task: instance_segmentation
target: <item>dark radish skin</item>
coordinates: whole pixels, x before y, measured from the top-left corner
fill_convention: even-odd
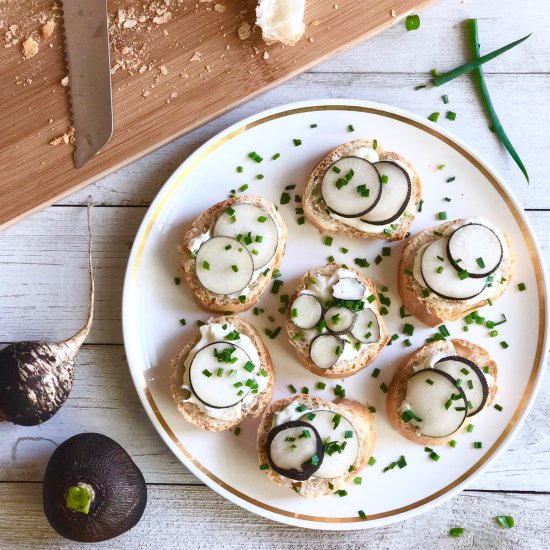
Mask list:
[[[43,492],[43,506],[46,517],[54,530],[65,538],[80,542],[100,542],[117,537],[135,526],[142,517],[147,501],[147,487],[142,473],[125,450],[111,438],[97,433],[83,433],[67,439],[55,451],[49,461],[44,475]]]
[[[51,418],[66,401],[73,385],[76,354],[88,335],[92,324],[94,305],[94,282],[92,260],[92,239],[90,221],[91,204],[88,204],[88,234],[89,238],[88,261],[90,283],[88,316],[84,326],[73,336],[65,341],[53,343],[34,341],[17,342],[9,345],[0,350],[0,421],[7,421],[18,425],[31,426],[40,424]]]

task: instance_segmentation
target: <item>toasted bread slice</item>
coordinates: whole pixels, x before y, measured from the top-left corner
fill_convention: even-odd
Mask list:
[[[494,282],[491,295],[481,299],[474,298],[467,300],[450,300],[439,296],[432,292],[426,298],[423,294],[424,287],[410,274],[413,270],[416,254],[421,247],[438,239],[445,230],[454,224],[464,220],[451,220],[432,228],[420,232],[411,237],[405,246],[401,256],[398,271],[398,291],[405,309],[429,326],[436,326],[445,321],[454,321],[481,307],[498,298],[507,288],[511,280],[514,260],[511,254],[504,257],[500,268],[504,280]],[[510,251],[510,246],[507,236],[504,236]]]
[[[286,316],[286,327],[289,340],[296,350],[301,361],[311,372],[319,376],[332,379],[348,377],[358,372],[369,365],[377,356],[387,343],[389,338],[383,318],[379,312],[379,305],[378,292],[373,281],[354,269],[347,267],[348,271],[352,272],[359,281],[367,287],[376,298],[370,306],[376,315],[380,329],[380,338],[378,342],[365,346],[352,360],[344,361],[340,360],[332,367],[328,369],[321,369],[314,364],[310,357],[310,342],[296,339],[296,334],[303,333],[303,329],[298,328],[293,322],[291,316],[292,304],[302,290],[307,289],[309,278],[319,276],[330,277],[333,273],[344,266],[334,262],[324,266],[311,269],[301,278],[295,291],[292,296]]]
[[[274,483],[288,487],[303,497],[318,497],[330,494],[340,489],[357,476],[360,471],[366,466],[374,451],[376,440],[375,423],[374,416],[364,404],[348,399],[336,400],[332,402],[305,394],[300,394],[274,402],[267,410],[262,417],[257,436],[258,459],[261,465],[269,463],[266,446],[269,433],[273,426],[274,414],[295,402],[297,406],[304,405],[310,410],[330,410],[349,420],[355,429],[360,440],[359,454],[353,465],[352,471],[335,478],[325,479],[312,477],[305,481],[296,481],[283,476],[271,469],[266,470],[267,478]]]
[[[488,395],[484,408],[488,407],[493,401],[497,392],[497,365],[486,350],[477,344],[461,339],[453,339],[445,341],[438,341],[425,344],[410,355],[406,359],[397,369],[393,377],[386,399],[386,408],[389,420],[394,429],[411,441],[424,445],[442,445],[447,443],[466,428],[469,422],[467,418],[458,430],[446,437],[436,438],[418,435],[416,426],[403,420],[399,409],[406,398],[407,388],[407,383],[411,375],[415,373],[415,367],[421,364],[435,352],[452,355],[458,355],[471,361],[481,368],[488,367],[489,371],[487,379],[488,385]]]
[[[207,322],[220,324],[227,323],[233,325],[237,331],[246,336],[251,340],[258,353],[260,361],[259,367],[268,371],[266,388],[254,396],[253,400],[248,403],[243,403],[241,417],[234,420],[224,420],[211,417],[197,404],[183,401],[184,393],[181,388],[185,370],[184,363],[190,352],[200,340],[199,335],[190,341],[177,356],[172,360],[171,393],[179,411],[186,420],[203,430],[216,432],[226,430],[238,425],[247,417],[257,417],[262,413],[271,401],[274,387],[274,370],[269,352],[255,328],[246,321],[235,315],[212,318]]]
[[[221,313],[246,311],[258,302],[271,279],[273,271],[279,267],[283,257],[288,234],[286,226],[283,220],[272,203],[260,197],[240,195],[221,202],[214,205],[204,212],[195,220],[187,231],[180,246],[181,263],[186,281],[197,304],[208,311]],[[249,284],[245,302],[241,302],[238,296],[231,296],[216,294],[204,288],[200,283],[196,274],[196,261],[190,253],[189,247],[191,240],[208,232],[222,213],[231,206],[243,203],[249,203],[261,208],[270,214],[274,221],[278,231],[278,243],[275,254],[270,263],[270,271],[265,275],[261,272],[256,279]]]
[[[313,170],[306,182],[303,198],[304,214],[308,221],[318,229],[321,234],[327,233],[343,235],[359,239],[379,239],[391,241],[401,240],[405,237],[414,218],[415,204],[420,201],[422,188],[421,180],[415,168],[404,158],[397,153],[385,151],[377,143],[376,150],[380,160],[397,161],[406,165],[412,175],[411,182],[411,195],[403,215],[393,222],[394,228],[391,233],[363,231],[335,218],[326,208],[321,198],[319,188],[323,177],[328,168],[338,159],[350,155],[359,147],[373,148],[373,140],[355,140],[341,145],[330,151]]]

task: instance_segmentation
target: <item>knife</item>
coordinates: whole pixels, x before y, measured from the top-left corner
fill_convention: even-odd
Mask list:
[[[80,168],[106,145],[112,136],[113,128],[112,101],[107,0],[62,0],[67,63],[69,75],[72,123],[75,130],[75,146],[74,161],[76,168]]]

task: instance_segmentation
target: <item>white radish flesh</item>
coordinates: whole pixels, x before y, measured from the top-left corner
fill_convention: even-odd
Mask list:
[[[495,232],[488,227],[484,225],[476,223],[472,223],[461,226],[450,236],[447,247],[447,251],[449,260],[455,269],[459,271],[466,270],[472,278],[477,278],[486,277],[495,271],[501,263],[503,254],[502,244]]]
[[[196,275],[201,285],[210,292],[221,295],[228,295],[238,293],[248,286],[253,276],[254,268],[252,256],[245,246],[235,239],[228,237],[214,237],[201,245],[196,257]]]
[[[448,238],[441,238],[429,244],[423,251],[421,261],[421,273],[424,281],[429,290],[444,298],[451,300],[465,300],[475,297],[483,291],[487,282],[483,279],[467,277],[462,279],[446,257]]]
[[[324,443],[325,452],[321,466],[315,473],[315,477],[328,479],[338,477],[348,472],[350,467],[355,463],[359,454],[360,444],[357,432],[351,423],[344,417],[339,414],[329,410],[316,410],[304,415],[301,420],[309,423],[315,427],[321,439]]]
[[[270,446],[270,455],[271,461],[278,469],[303,471],[303,465],[311,461],[312,457],[317,454],[317,440],[312,429],[302,426],[297,426],[279,431],[272,440]],[[309,437],[303,437],[304,430],[309,430]]]
[[[291,309],[291,321],[298,327],[304,329],[312,329],[318,324],[322,317],[322,306],[318,299],[313,295],[304,293],[299,295],[293,303]]]
[[[377,203],[380,197],[381,185],[380,177],[377,171],[371,163],[364,159],[352,156],[340,159],[327,169],[321,184],[321,195],[326,205],[330,211],[342,217],[349,218],[359,217],[370,211]]]
[[[189,368],[190,385],[196,397],[206,405],[215,408],[225,408],[233,406],[241,401],[254,387],[254,383],[246,384],[248,380],[254,381],[253,370],[256,366],[251,361],[249,356],[243,349],[231,343],[223,342],[215,342],[200,349],[194,357]]]
[[[450,356],[440,359],[433,367],[444,372],[445,372],[453,377],[457,382],[465,393],[468,404],[468,416],[472,416],[478,413],[484,406],[488,397],[488,385],[485,376],[479,367],[472,362],[464,358],[456,356]]]
[[[364,344],[369,344],[378,342],[380,339],[380,326],[375,312],[370,307],[357,312],[356,320],[351,330],[351,334],[355,339]]]
[[[350,331],[354,324],[356,318],[356,314],[348,308],[337,306],[333,306],[326,311],[324,317],[327,328],[332,332],[336,334],[344,334]]]
[[[366,215],[362,217],[362,221],[375,225],[386,225],[398,219],[404,212],[411,196],[411,182],[408,174],[405,170],[395,163],[390,161],[383,161],[373,164],[378,171],[382,180],[382,190],[379,201],[373,209]]]
[[[343,340],[334,335],[324,334],[315,338],[311,344],[310,349],[310,357],[312,361],[318,368],[326,370],[332,367],[337,361],[343,351],[345,343]]]
[[[271,215],[261,208],[250,203],[238,203],[225,210],[218,218],[213,229],[213,236],[225,236],[235,238],[239,237],[240,243],[247,247],[252,256],[255,270],[265,267],[272,259],[277,249],[279,236],[277,226]]]
[[[452,434],[461,427],[467,416],[465,393],[454,385],[456,380],[447,373],[434,369],[425,369],[413,374],[407,382],[406,402],[417,419],[410,420],[418,429],[422,435],[435,438],[446,437]]]
[[[332,288],[332,295],[335,299],[342,300],[360,300],[364,298],[366,288],[359,280],[353,277],[343,277],[334,284]]]

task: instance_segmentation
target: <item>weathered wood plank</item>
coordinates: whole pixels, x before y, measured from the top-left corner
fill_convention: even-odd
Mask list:
[[[357,531],[348,533],[305,530],[278,524],[254,515],[224,500],[204,486],[148,486],[148,506],[141,521],[133,530],[114,540],[95,545],[94,548],[134,549],[175,548],[230,550],[243,548],[264,549],[268,548],[314,550],[325,548],[340,550],[356,548],[375,548],[401,550],[413,548],[464,549],[478,548],[486,550],[496,549],[500,550],[545,548],[549,546],[548,514],[550,495],[538,494],[510,494],[467,492],[421,517],[370,531]],[[42,484],[0,483],[0,548],[74,548],[75,544],[61,538],[52,530],[42,512]],[[494,522],[494,516],[500,514],[513,515],[516,523],[513,529],[503,529]],[[449,537],[449,529],[459,526],[466,530],[460,540]]]
[[[55,207],[34,215],[0,233],[0,342],[37,338],[55,340],[64,338],[76,331],[85,316],[87,308],[87,242],[86,213],[84,207]],[[130,247],[140,222],[146,211],[145,207],[94,208],[93,215],[97,294],[95,320],[87,343],[121,344],[121,297],[123,278]],[[547,230],[550,219],[550,212],[530,212],[529,216],[534,225],[548,264],[550,259],[550,234]]]
[[[48,459],[56,445],[73,435],[85,431],[98,431],[114,438],[127,449],[142,470],[149,483],[201,483],[178,462],[156,433],[141,406],[131,381],[122,346],[91,346],[84,347],[79,356],[74,388],[69,400],[55,418],[39,427],[31,428],[18,427],[0,422],[0,481],[40,481]],[[550,415],[550,378],[546,377],[543,390],[519,436],[497,462],[471,486],[475,489],[550,491],[550,440],[546,435],[547,420]]]
[[[396,74],[353,74],[339,73],[311,73],[302,75],[174,141],[159,150],[100,180],[97,184],[71,196],[59,204],[84,204],[90,191],[98,202],[113,205],[140,205],[149,204],[168,177],[183,160],[201,144],[218,132],[246,117],[275,106],[306,99],[339,98],[366,99],[397,106],[427,117],[431,112],[452,110],[458,114],[455,122],[440,118],[441,124],[451,130],[480,153],[496,167],[513,189],[526,208],[550,208],[550,195],[546,191],[547,175],[550,171],[550,159],[547,153],[550,146],[550,136],[546,130],[550,125],[550,103],[533,99],[545,96],[550,86],[550,74],[522,75],[488,75],[488,82],[495,105],[510,138],[517,148],[530,172],[531,184],[527,185],[521,173],[497,139],[488,129],[488,123],[471,80],[466,77],[448,84],[444,89],[429,89],[414,91],[414,86],[425,81],[423,75],[402,73]],[[450,103],[447,107],[440,101],[443,93],[449,94]]]

